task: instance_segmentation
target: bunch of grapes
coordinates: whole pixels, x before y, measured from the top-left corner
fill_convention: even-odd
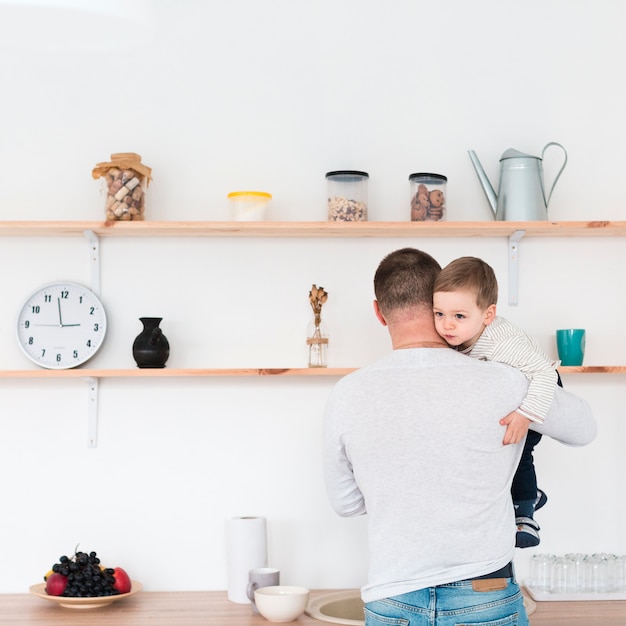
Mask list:
[[[119,591],[113,587],[115,582],[114,569],[102,567],[96,553],[92,551],[88,554],[84,552],[77,551],[72,558],[61,556],[58,563],[52,565],[52,571],[67,577],[67,585],[62,595],[66,597],[78,598],[83,597],[96,597],[118,595]]]

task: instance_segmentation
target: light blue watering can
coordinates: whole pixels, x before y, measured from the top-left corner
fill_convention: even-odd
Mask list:
[[[541,158],[523,153],[514,149],[509,149],[504,152],[500,160],[501,169],[498,194],[496,194],[474,150],[469,150],[469,155],[497,221],[529,221],[548,220],[547,208],[554,188],[567,163],[567,154],[563,146],[555,142],[550,142],[543,149]],[[545,192],[542,160],[546,149],[551,146],[556,146],[562,149],[564,154],[564,161],[553,183],[547,196]]]

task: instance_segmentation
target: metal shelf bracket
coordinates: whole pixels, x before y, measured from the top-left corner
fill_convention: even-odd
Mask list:
[[[98,398],[99,378],[90,377],[87,379],[88,385],[88,421],[87,425],[88,447],[93,448],[97,447],[98,422]],[[91,279],[91,289],[99,298],[100,294],[100,261],[99,238],[92,230],[84,230],[83,234],[87,240],[89,245],[89,252]]]
[[[89,245],[90,266],[91,274],[91,290],[98,296],[100,296],[100,264],[99,241],[99,237],[91,230],[84,230],[83,234],[88,241]]]
[[[519,274],[519,243],[526,232],[522,230],[518,230],[508,237],[508,274],[509,296],[509,306],[517,306],[519,301],[519,284],[518,280]]]
[[[89,449],[97,447],[98,421],[98,395],[99,379],[92,377],[87,378],[88,386],[88,422],[87,426],[88,444]]]

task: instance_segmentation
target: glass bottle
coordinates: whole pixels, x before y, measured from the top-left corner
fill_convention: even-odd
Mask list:
[[[315,315],[314,320],[309,323],[307,333],[307,344],[309,348],[308,363],[308,367],[314,368],[327,367],[328,361],[328,345],[329,341],[328,334],[325,323],[321,319],[321,315]]]

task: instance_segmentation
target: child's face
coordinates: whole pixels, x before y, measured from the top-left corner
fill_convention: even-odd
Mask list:
[[[433,297],[435,326],[438,333],[449,345],[465,349],[473,345],[481,335],[486,325],[490,324],[495,316],[496,305],[492,304],[484,310],[477,305],[475,293],[467,291],[454,291],[450,292],[435,292]]]

